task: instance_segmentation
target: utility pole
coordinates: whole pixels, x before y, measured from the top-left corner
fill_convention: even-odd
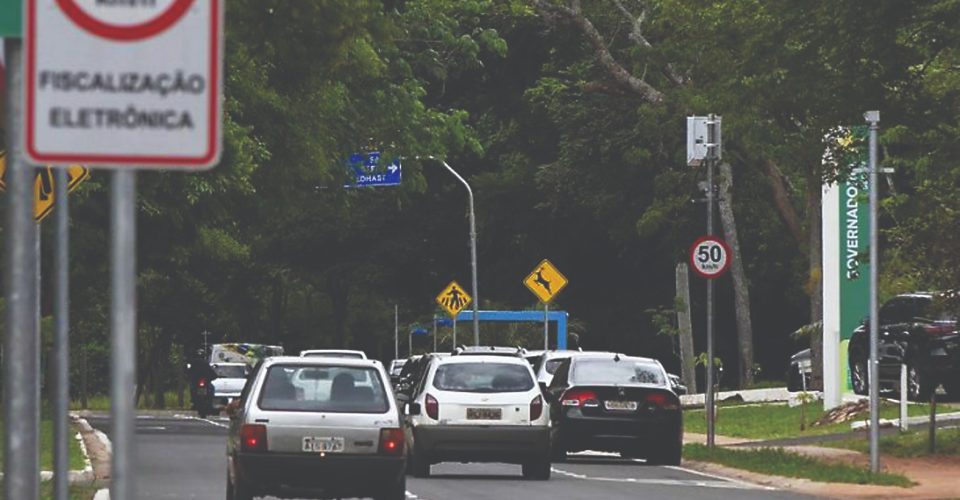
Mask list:
[[[878,346],[878,228],[878,186],[877,151],[877,139],[879,116],[879,111],[869,111],[864,114],[864,118],[869,124],[869,204],[870,242],[869,246],[870,262],[869,304],[870,308],[870,350],[869,373],[870,425],[870,460],[871,472],[875,474],[880,472],[879,453],[879,399]]]

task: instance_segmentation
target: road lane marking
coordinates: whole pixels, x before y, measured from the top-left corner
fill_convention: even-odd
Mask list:
[[[680,466],[663,466],[666,468],[701,476],[723,481],[738,483],[757,489],[776,490],[776,488],[755,484],[734,478],[725,477],[718,475],[687,468]]]
[[[220,422],[204,418],[200,418],[192,415],[174,414],[174,418],[185,420],[189,420],[200,421],[222,428],[229,428],[229,426]]]
[[[721,481],[661,479],[619,478],[595,477],[563,470],[553,467],[552,472],[576,479],[591,481],[623,483],[634,484],[648,484],[666,486],[693,486],[706,488],[729,489],[776,490],[774,488],[736,481],[732,481],[725,478]]]

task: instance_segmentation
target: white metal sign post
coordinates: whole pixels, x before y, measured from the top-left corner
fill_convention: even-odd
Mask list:
[[[111,498],[136,499],[134,476],[134,392],[136,380],[136,209],[135,170],[147,168],[197,170],[209,168],[218,163],[221,147],[221,120],[223,37],[223,0],[168,0],[130,1],[76,0],[26,0],[23,120],[23,150],[28,159],[36,163],[62,165],[74,163],[115,169],[111,184],[111,371],[112,469]]]
[[[137,2],[105,2],[101,0],[28,0],[26,15],[25,153],[36,164],[58,164],[75,163],[122,168],[160,167],[194,169],[212,167],[219,159],[220,143],[222,24],[223,10],[221,0],[156,0]]]

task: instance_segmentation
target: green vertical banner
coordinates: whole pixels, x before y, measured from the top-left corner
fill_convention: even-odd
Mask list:
[[[24,0],[0,0],[0,37],[17,38],[22,37],[22,20],[23,4]]]
[[[869,314],[869,189],[867,169],[869,160],[868,139],[868,126],[856,126],[843,129],[845,133],[837,142],[840,164],[850,169],[846,179],[838,183],[839,199],[839,246],[837,250],[840,254],[839,305],[841,384],[843,392],[852,391],[848,359],[848,348],[853,332]]]

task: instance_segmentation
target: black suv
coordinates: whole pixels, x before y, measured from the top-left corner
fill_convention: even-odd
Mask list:
[[[896,296],[885,303],[879,311],[879,336],[878,351],[880,387],[898,390],[901,363],[907,364],[907,397],[912,400],[927,400],[940,383],[952,398],[960,395],[960,333],[957,320],[958,316],[954,299],[941,293],[918,292]],[[866,320],[853,333],[849,347],[849,366],[854,393],[865,395],[868,391],[869,326]]]

